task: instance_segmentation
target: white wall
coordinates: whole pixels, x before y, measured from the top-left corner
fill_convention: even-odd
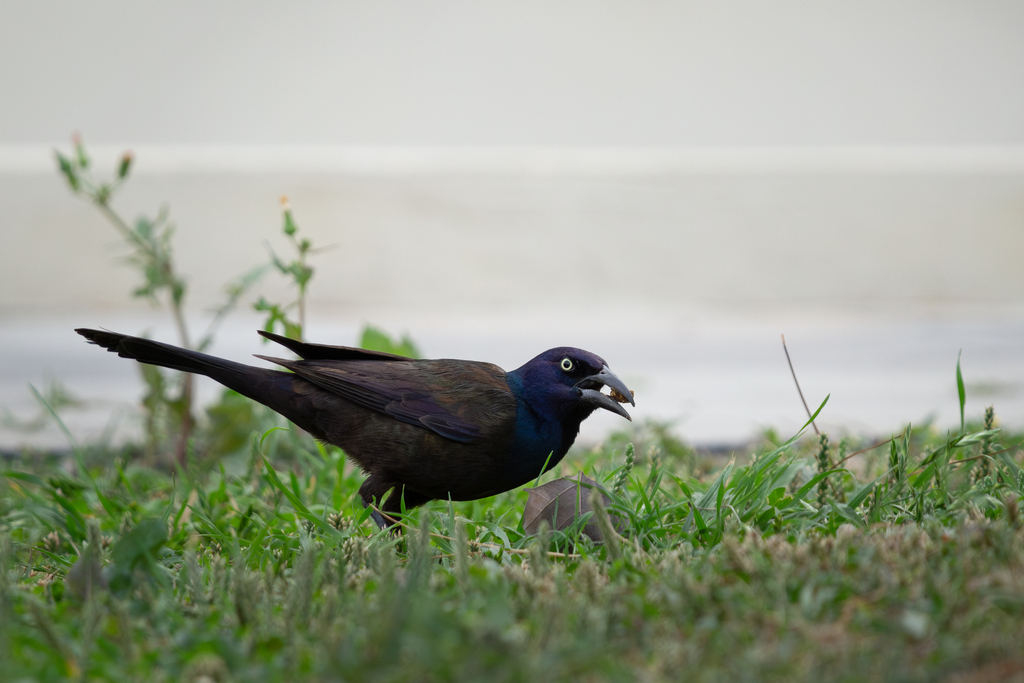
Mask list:
[[[391,307],[471,314],[496,307],[527,308],[563,300],[583,308],[632,303],[651,307],[806,308],[812,311],[1024,302],[1024,148],[927,150],[847,149],[676,152],[666,151],[479,150],[455,154],[437,150],[357,154],[344,148],[223,150],[136,148],[137,174],[115,203],[126,216],[153,214],[165,200],[177,225],[175,244],[179,270],[190,279],[192,304],[201,308],[217,304],[224,284],[267,258],[267,242],[285,255],[278,198],[288,194],[303,233],[328,250],[311,259],[318,272],[311,291],[313,304],[335,307]],[[124,307],[139,276],[116,261],[127,252],[98,213],[64,189],[44,147],[27,156],[36,172],[0,172],[0,202],[5,208],[5,248],[0,253],[0,313]],[[117,156],[113,148],[96,154],[100,168],[113,168]]]
[[[650,305],[868,305],[1024,301],[1024,278],[1017,263],[1024,228],[1024,5],[1018,2],[514,2],[100,2],[36,2],[5,6],[0,38],[0,227],[0,313],[123,306],[133,274],[112,267],[114,235],[90,209],[72,199],[54,172],[49,150],[80,130],[103,168],[112,168],[121,149],[137,152],[136,176],[117,204],[130,218],[168,201],[177,220],[179,261],[198,304],[215,302],[222,282],[265,257],[264,242],[278,235],[278,196],[291,195],[302,226],[319,242],[340,245],[324,255],[313,296],[322,304],[526,306],[553,293],[600,303],[613,298]]]
[[[43,1],[5,4],[0,32],[0,143],[56,143],[77,129],[94,143],[226,144],[686,146],[699,145],[920,145],[1024,144],[1024,4],[1011,0],[979,2],[942,1],[736,2],[451,1],[327,2],[280,3],[265,0],[144,2],[101,0],[87,3]]]
[[[1024,4],[1017,2],[411,2],[98,2],[7,3],[0,24],[0,409],[32,413],[27,383],[57,376],[81,396],[131,402],[138,390],[133,367],[83,345],[70,327],[91,324],[173,338],[163,316],[126,297],[138,278],[116,261],[124,252],[110,226],[69,192],[53,168],[51,149],[80,130],[102,168],[111,170],[121,149],[136,151],[136,171],[116,204],[129,218],[168,202],[177,225],[176,255],[189,280],[192,317],[219,300],[221,284],[266,257],[265,241],[282,250],[278,197],[289,194],[302,230],[318,244],[338,246],[314,258],[312,336],[345,344],[366,319],[415,334],[429,355],[484,358],[511,367],[550,345],[577,344],[602,353],[644,398],[638,416],[682,417],[683,436],[706,442],[745,438],[761,424],[793,427],[803,420],[777,340],[786,331],[812,402],[831,392],[830,425],[880,433],[935,414],[942,425],[959,420],[951,370],[962,347],[974,415],[991,399],[1008,424],[1020,425],[1024,409],[1024,87]],[[238,314],[214,350],[239,359],[253,351],[253,316]],[[106,423],[90,411],[73,427],[93,436]],[[0,448],[40,437],[0,430]]]

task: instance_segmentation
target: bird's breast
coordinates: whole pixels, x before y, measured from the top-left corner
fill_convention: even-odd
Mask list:
[[[513,440],[505,461],[506,476],[511,480],[516,480],[518,486],[534,480],[543,472],[559,463],[567,451],[572,439],[566,443],[565,427],[554,419],[549,419],[533,410],[524,401],[520,400],[517,407],[517,417]]]

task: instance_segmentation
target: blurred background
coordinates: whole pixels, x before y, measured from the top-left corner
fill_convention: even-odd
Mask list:
[[[86,325],[176,341],[170,315],[130,296],[140,275],[123,264],[124,243],[96,209],[70,193],[54,162],[53,149],[71,150],[71,132],[80,132],[100,173],[114,174],[122,151],[134,152],[132,176],[112,204],[128,218],[170,208],[177,268],[188,278],[188,320],[200,329],[223,298],[224,285],[285,247],[279,198],[287,194],[302,232],[326,250],[314,254],[307,339],[353,345],[366,322],[415,339],[425,356],[485,359],[511,370],[552,345],[578,345],[599,354],[637,391],[635,418],[669,420],[680,437],[701,445],[740,444],[769,426],[793,431],[806,419],[782,350],[783,333],[811,409],[831,395],[818,424],[829,431],[885,436],[908,422],[960,423],[955,371],[961,349],[969,419],[993,403],[1003,424],[1024,427],[1024,9],[1019,2],[411,2],[98,2],[35,2],[5,6],[0,70],[0,449],[65,445],[65,437],[40,414],[28,384],[43,389],[55,380],[82,403],[62,413],[76,439],[137,432],[138,367],[86,345],[71,329]],[[286,299],[285,282],[267,277],[220,329],[211,351],[238,360],[267,351],[253,332],[262,320],[246,303],[260,294]],[[620,422],[606,414],[585,423],[582,438],[596,440]],[[203,401],[216,397],[216,387],[201,385]]]

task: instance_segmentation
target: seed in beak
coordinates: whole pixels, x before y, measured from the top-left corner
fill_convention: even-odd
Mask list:
[[[620,403],[632,402],[631,400],[614,388],[610,388],[609,396],[614,400]],[[635,397],[635,393],[632,389],[630,392],[631,396]]]

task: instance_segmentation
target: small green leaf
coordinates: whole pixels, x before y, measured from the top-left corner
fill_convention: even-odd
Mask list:
[[[298,229],[297,225],[294,221],[291,209],[286,207],[284,210],[284,222],[283,231],[286,235],[291,236],[295,235]]]
[[[64,175],[72,191],[78,192],[80,188],[80,183],[76,172],[70,160],[58,151],[55,151],[61,173]]]
[[[809,419],[803,426],[800,431],[804,430],[809,425],[811,425],[823,409],[827,403],[830,397],[829,393],[817,409]]]
[[[958,357],[956,371],[957,384],[959,401],[961,430],[963,431],[965,424],[965,404],[966,396],[965,387],[961,370],[960,360],[962,354],[962,350],[958,353]]]
[[[396,341],[384,332],[378,328],[369,325],[364,328],[360,342],[360,347],[367,350],[383,352],[410,358],[420,358],[420,351],[410,337],[406,335],[402,337],[400,341]]]
[[[85,147],[80,137],[76,134],[74,142],[78,166],[83,169],[87,169],[89,165],[90,161],[85,149]]]
[[[117,172],[118,178],[123,180],[128,176],[133,160],[133,156],[131,152],[125,152],[121,158]]]
[[[708,528],[697,506],[691,502],[691,511],[693,515],[694,521],[699,531],[704,531]]]

